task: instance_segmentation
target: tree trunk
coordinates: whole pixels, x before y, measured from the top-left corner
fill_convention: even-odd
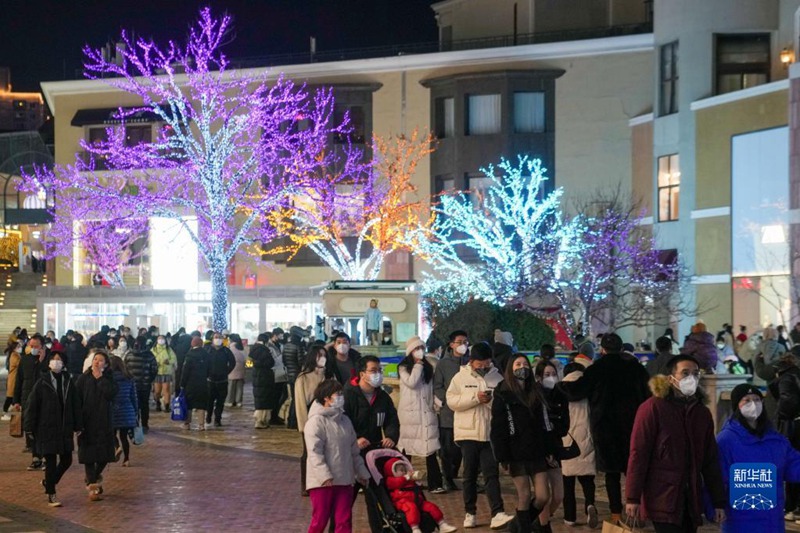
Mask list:
[[[218,332],[228,328],[228,318],[227,314],[229,301],[228,295],[227,274],[227,264],[221,261],[209,262],[209,272],[211,280],[212,300],[212,325],[214,330]]]

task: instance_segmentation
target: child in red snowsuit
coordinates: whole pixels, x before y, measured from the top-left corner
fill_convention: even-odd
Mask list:
[[[450,533],[458,530],[444,521],[443,513],[436,505],[424,499],[421,494],[421,489],[412,477],[412,471],[406,463],[397,458],[393,458],[386,461],[384,471],[386,485],[396,509],[403,512],[408,523],[414,533],[420,533],[421,512],[427,512],[437,524],[440,533]]]

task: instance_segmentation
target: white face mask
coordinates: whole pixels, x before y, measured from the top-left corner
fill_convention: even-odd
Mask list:
[[[459,355],[463,355],[466,354],[467,350],[468,349],[466,345],[462,344],[460,345],[458,345],[455,350]]]
[[[23,350],[23,348],[21,347],[17,347],[15,350],[16,353],[21,354]]]
[[[542,384],[544,388],[549,389],[553,389],[558,381],[557,377],[553,376],[547,376],[542,379]]]
[[[343,409],[344,405],[344,398],[341,394],[337,394],[337,395],[332,397],[331,407],[335,409]]]
[[[684,396],[692,396],[695,394],[699,381],[697,377],[693,376],[687,376],[679,380],[673,377],[678,383],[678,387],[681,392]]]
[[[157,343],[162,346],[166,344],[166,343],[165,339],[158,339]]]
[[[414,350],[413,355],[414,359],[418,360],[422,360],[424,356],[424,350],[420,348],[421,349],[418,349]]]
[[[213,345],[216,346],[221,346],[223,342],[223,339],[219,338],[214,338],[213,341]]]
[[[336,350],[339,354],[344,355],[349,353],[350,345],[345,343],[346,344],[340,344],[336,346]]]
[[[40,349],[36,348],[31,348],[31,355],[37,356],[39,353]]]
[[[317,368],[323,368],[325,367],[327,362],[327,358],[324,356],[322,356],[317,359]]]
[[[60,373],[63,368],[63,361],[54,359],[49,362],[49,368],[55,373]]]
[[[740,408],[740,412],[745,419],[752,421],[756,420],[761,414],[763,410],[763,406],[762,401],[748,401],[744,406]]]
[[[124,350],[125,349],[127,348],[127,343],[125,342],[120,342],[119,344],[119,348]]]
[[[46,343],[45,345],[47,349],[51,349],[52,347],[52,343],[50,342]]]
[[[377,388],[381,386],[383,382],[383,375],[381,374],[370,374],[369,377],[369,382],[372,387]]]

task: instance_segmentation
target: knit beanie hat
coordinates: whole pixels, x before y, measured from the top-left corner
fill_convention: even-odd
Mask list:
[[[734,410],[737,410],[739,403],[743,397],[749,394],[753,394],[763,399],[763,395],[757,387],[751,384],[744,383],[736,386],[730,393],[731,405]]]
[[[413,352],[418,348],[425,349],[425,343],[417,336],[413,336],[407,339],[405,352],[406,356],[410,355]]]
[[[500,343],[504,344],[508,346],[513,346],[513,337],[511,333],[506,331],[502,331],[498,329],[495,329],[494,334],[494,343]]]
[[[192,337],[191,342],[191,348],[200,347],[203,345],[203,341],[201,337]]]

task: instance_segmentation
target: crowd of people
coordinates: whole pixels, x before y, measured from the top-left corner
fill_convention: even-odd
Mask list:
[[[188,410],[182,427],[187,430],[221,427],[224,407],[242,407],[246,359],[252,360],[254,430],[281,424],[300,433],[303,449],[300,471],[302,494],[311,498],[312,516],[308,531],[352,531],[352,507],[362,491],[371,531],[382,532],[385,519],[375,491],[384,488],[414,533],[421,532],[425,519],[441,532],[455,531],[437,506],[426,499],[410,458],[425,464],[427,491],[431,494],[462,491],[465,528],[477,527],[479,493],[485,495],[491,514],[489,528],[525,532],[551,532],[551,520],[562,505],[565,524],[598,527],[601,520],[595,501],[595,476],[603,473],[612,522],[651,520],[657,532],[694,532],[705,520],[720,523],[724,531],[739,532],[759,525],[771,531],[783,531],[785,520],[800,520],[800,433],[795,423],[800,414],[800,347],[777,328],[765,328],[750,358],[740,358],[764,382],[766,393],[756,384],[743,383],[731,391],[731,415],[717,435],[701,382],[703,373],[726,372],[724,349],[730,327],[715,337],[699,322],[680,348],[668,330],[656,343],[654,356],[641,358],[614,332],[600,336],[597,343],[582,338],[574,352],[557,357],[554,346],[543,345],[536,358],[517,352],[510,332],[496,331],[493,341],[470,342],[468,331],[451,331],[446,346],[434,339],[409,338],[398,366],[399,401],[396,405],[385,385],[381,359],[355,351],[346,332],[336,332],[327,340],[313,340],[302,327],[261,333],[247,352],[240,336],[224,331],[160,333],[156,326],[133,333],[128,327],[106,327],[87,339],[77,332],[34,334],[15,329],[6,348],[9,381],[4,411],[22,409],[26,445],[33,457],[29,470],[44,470],[43,486],[51,506],[61,506],[56,494],[57,483],[71,465],[75,438],[90,501],[103,499],[103,471],[110,461],[130,465],[130,437],[135,426],[148,430],[151,402],[157,411],[168,411],[177,393],[184,396]],[[756,512],[732,508],[729,496],[731,467],[739,463],[773,463],[780,490],[774,507]],[[500,472],[509,475],[515,489],[514,512],[507,513],[500,489]],[[370,468],[374,450],[383,450],[382,485]],[[736,358],[748,341],[744,331],[731,341]],[[577,511],[576,485],[584,492],[582,514]],[[279,415],[285,403],[292,403],[285,420]]]

